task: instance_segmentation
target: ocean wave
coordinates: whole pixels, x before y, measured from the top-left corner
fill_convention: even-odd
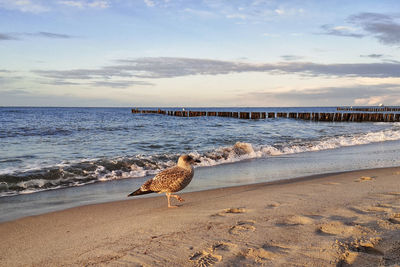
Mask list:
[[[174,165],[180,155],[176,154],[163,154],[161,155],[137,155],[130,157],[107,158],[86,160],[75,162],[64,163],[53,166],[34,169],[26,171],[17,171],[0,174],[0,196],[7,196],[19,194],[26,194],[46,190],[77,186],[81,186],[87,184],[118,179],[137,178],[153,175],[161,171]],[[257,158],[263,158],[283,155],[334,149],[342,147],[361,145],[380,142],[400,140],[400,124],[390,129],[374,132],[328,137],[321,140],[303,140],[299,139],[275,144],[254,144],[243,142],[236,142],[233,146],[219,147],[209,151],[188,153],[201,161],[196,166],[200,167],[205,166],[212,166]]]
[[[207,152],[203,154],[195,153],[190,153],[194,156],[200,159],[202,161],[197,166],[212,166],[226,163],[230,163],[255,158],[259,158],[284,155],[319,151],[333,149],[350,146],[363,145],[380,142],[400,140],[400,129],[394,129],[360,134],[339,136],[326,138],[322,140],[306,141],[302,140],[292,141],[280,144],[264,145],[255,145],[248,143],[237,142],[234,146],[218,148],[211,152]]]

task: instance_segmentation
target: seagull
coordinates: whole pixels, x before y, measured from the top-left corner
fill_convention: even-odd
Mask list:
[[[152,193],[166,193],[168,204],[168,208],[178,207],[170,204],[170,197],[174,197],[181,202],[185,200],[177,195],[171,194],[181,190],[185,188],[191,181],[193,177],[194,173],[194,169],[192,165],[195,162],[201,162],[198,160],[194,160],[191,156],[187,155],[181,155],[178,160],[177,165],[160,172],[153,178],[145,182],[140,188],[133,192],[128,195],[128,197],[133,196]]]

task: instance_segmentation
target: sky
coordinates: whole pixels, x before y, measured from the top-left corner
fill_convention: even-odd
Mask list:
[[[400,105],[400,1],[392,0],[221,0],[0,0],[0,106],[176,107],[243,107],[377,105]]]

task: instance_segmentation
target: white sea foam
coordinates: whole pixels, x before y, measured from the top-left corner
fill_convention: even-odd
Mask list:
[[[234,146],[219,148],[212,152],[201,155],[197,153],[192,153],[192,155],[200,159],[202,162],[196,165],[201,166],[212,166],[220,164],[236,162],[247,159],[292,154],[308,152],[312,152],[324,150],[335,149],[342,147],[354,146],[359,145],[363,145],[380,142],[400,140],[400,129],[395,130],[387,130],[376,132],[372,132],[364,134],[360,134],[344,136],[331,137],[323,140],[309,141],[302,143],[279,145],[261,145],[257,146],[247,143],[237,142]]]
[[[133,157],[122,157],[110,159],[94,159],[91,161],[84,160],[80,162],[85,166],[63,163],[52,167],[58,169],[57,177],[51,177],[51,179],[34,179],[21,181],[14,184],[20,189],[14,191],[12,190],[1,192],[0,196],[19,194],[25,194],[64,187],[79,186],[95,182],[131,178],[137,178],[154,175],[158,172],[174,165],[179,154],[169,154],[167,155],[137,155]],[[201,161],[195,166],[213,166],[228,163],[257,158],[265,158],[283,155],[334,149],[351,146],[363,145],[380,142],[400,140],[400,123],[390,129],[374,132],[328,137],[321,140],[309,140],[303,141],[299,139],[275,144],[253,144],[245,142],[236,142],[233,146],[221,147],[215,149],[208,152],[193,152],[189,154]],[[78,169],[78,174],[68,171],[68,167]],[[96,168],[84,168],[88,165]],[[269,143],[267,139],[265,143]]]

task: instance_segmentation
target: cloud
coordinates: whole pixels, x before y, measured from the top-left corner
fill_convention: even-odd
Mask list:
[[[237,95],[245,100],[256,101],[261,103],[267,100],[270,103],[277,103],[291,105],[313,106],[317,103],[325,106],[329,105],[333,106],[338,105],[362,105],[366,104],[371,105],[382,103],[390,105],[395,105],[400,104],[400,85],[396,84],[379,84],[375,85],[358,85],[346,87],[330,87],[314,89],[293,90],[284,92],[255,92]]]
[[[360,57],[377,58],[381,58],[385,56],[382,54],[370,54],[368,55],[360,55]]]
[[[49,80],[45,79],[47,80],[43,80],[39,81],[39,83],[44,84],[52,85],[57,86],[73,86],[82,85],[82,83],[73,82],[65,80],[61,80],[57,79]]]
[[[259,72],[273,74],[297,74],[307,76],[357,77],[372,77],[377,78],[400,77],[400,64],[396,63],[367,63],[323,64],[308,62],[292,62],[270,63],[258,64],[234,61],[227,61],[207,59],[184,58],[164,57],[156,57],[152,58],[142,58],[117,60],[114,65],[107,66],[95,69],[48,70],[34,70],[33,72],[42,77],[61,80],[106,80],[114,78],[131,78],[150,79],[171,78],[195,75],[220,75],[234,73]]]
[[[293,62],[257,64],[234,61],[227,61],[207,59],[181,58],[165,57],[158,57],[154,58],[141,58],[129,60],[117,60],[118,65],[106,67],[99,70],[94,70],[95,73],[104,72],[116,75],[121,74],[135,77],[148,78],[169,78],[192,75],[215,75],[232,73],[255,72],[267,72],[289,74],[294,73],[319,76],[349,76],[372,77],[400,77],[400,65],[387,63],[374,63],[364,64],[360,63],[350,64],[322,64],[307,62]]]
[[[323,31],[321,34],[338,36],[345,37],[349,37],[360,38],[364,37],[364,35],[359,33],[355,33],[353,28],[342,26],[336,26],[336,27],[331,25],[325,24],[326,25],[322,25],[321,28]]]
[[[25,34],[28,35],[38,37],[52,38],[57,39],[66,39],[73,38],[75,37],[70,35],[64,34],[55,33],[47,32],[40,32],[36,33],[30,34]]]
[[[92,8],[104,9],[109,8],[110,5],[108,1],[102,0],[89,1],[81,0],[67,0],[63,1],[58,1],[58,4],[81,9]]]
[[[186,13],[200,17],[206,18],[210,18],[215,16],[215,14],[211,12],[206,10],[196,9],[189,8],[185,8],[183,11]]]
[[[276,9],[273,11],[279,15],[282,15],[286,12],[282,9]]]
[[[58,3],[62,5],[67,5],[65,6],[80,8],[84,8],[84,6],[83,2],[77,1],[59,1]]]
[[[1,91],[1,92],[3,96],[6,95],[15,96],[24,95],[28,95],[31,93],[25,90],[19,89],[12,89],[14,90],[9,90]]]
[[[326,24],[321,26],[321,29],[324,31],[320,34],[332,35],[346,37],[362,38],[368,36],[372,36],[382,43],[388,45],[393,45],[400,44],[400,24],[396,21],[400,16],[398,15],[390,15],[378,13],[369,13],[365,12],[353,15],[352,15],[347,18],[347,22],[363,30],[363,32],[356,31],[353,27],[345,26],[334,26]]]
[[[71,35],[65,34],[56,33],[46,32],[38,32],[34,33],[0,33],[0,41],[15,40],[20,40],[24,38],[22,37],[38,37],[56,39],[67,39],[74,38],[76,37]]]
[[[282,55],[281,58],[287,61],[293,61],[302,59],[303,57],[295,55]]]
[[[130,87],[135,85],[139,85],[144,86],[153,85],[152,83],[140,81],[96,81],[91,84],[98,87],[102,87],[121,88],[125,88]]]
[[[94,1],[87,3],[87,6],[91,8],[98,8],[102,9],[109,8],[110,5],[109,5],[108,1]]]
[[[360,14],[353,15],[348,18],[349,22],[360,26],[365,31],[370,34],[376,38],[382,43],[390,45],[400,44],[400,24],[394,20],[399,17],[393,16],[377,13],[358,13]]]
[[[0,8],[10,10],[17,10],[22,12],[31,13],[36,13],[34,14],[50,11],[50,8],[46,6],[41,3],[43,1],[33,0],[0,0]]]
[[[149,7],[154,7],[155,6],[155,2],[151,0],[144,0],[144,3]]]
[[[73,95],[67,94],[53,95],[44,93],[36,92],[29,92],[22,89],[15,89],[13,90],[9,90],[1,91],[0,106],[53,106],[88,107],[121,106],[129,106],[132,104],[132,100],[120,100],[108,98],[93,97],[81,97]]]
[[[18,39],[15,35],[11,34],[0,33],[0,41],[14,40],[18,40]]]
[[[227,13],[226,18],[231,19],[235,19],[246,20],[247,18],[248,17],[244,14],[236,13],[232,13],[234,14],[228,14]]]
[[[13,75],[11,75],[9,74],[13,72],[3,71],[0,73],[1,74],[3,73],[7,75],[1,76],[0,77],[0,85],[4,86],[2,87],[4,88],[0,88],[1,89],[6,89],[6,86],[10,86],[13,85],[22,80],[24,80],[25,77],[18,75],[11,74]]]
[[[400,64],[400,61],[398,60],[388,59],[384,59],[383,61],[388,63],[399,64]]]
[[[273,11],[277,14],[281,16],[284,15],[295,15],[304,13],[304,9],[302,8],[285,8],[279,7],[281,8],[277,8]]]
[[[176,1],[162,0],[142,0],[143,4],[152,8],[159,8],[168,9],[174,12],[178,11],[179,12],[184,11],[203,18],[215,17],[223,18],[235,21],[236,23],[243,24],[250,22],[256,23],[270,21],[275,19],[278,17],[284,17],[297,16],[305,13],[306,6],[298,7],[298,4],[282,4],[281,1],[242,1],[220,0],[183,1],[181,0]],[[309,3],[300,3],[309,7]]]

